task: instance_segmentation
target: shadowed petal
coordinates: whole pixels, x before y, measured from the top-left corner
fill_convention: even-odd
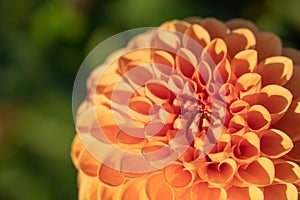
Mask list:
[[[263,191],[257,187],[256,186],[242,187],[236,187],[234,186],[230,188],[229,189],[227,192],[228,197],[226,198],[229,200],[263,200],[264,198]]]
[[[262,80],[263,86],[271,84],[283,85],[291,79],[293,72],[293,64],[292,60],[286,57],[282,56],[276,56],[272,57],[269,57],[264,60],[260,62],[256,69],[256,72],[260,74],[262,76]]]
[[[225,38],[225,41],[228,47],[229,54],[233,57],[239,52],[243,50],[252,49],[255,47],[256,41],[254,34],[248,29],[244,28],[233,29]]]
[[[163,173],[154,173],[150,175],[146,183],[146,193],[149,199],[152,200],[173,200],[174,198],[174,192],[165,180]]]
[[[258,53],[258,61],[260,61],[267,58],[268,57],[281,55],[282,49],[282,44],[280,38],[274,34],[269,32],[257,32],[255,36],[256,36],[256,49]]]
[[[272,161],[267,158],[263,157],[262,157],[258,159],[249,164],[244,164],[239,167],[237,177],[238,175],[239,179],[245,183],[248,183],[249,185],[266,186],[272,183],[274,178],[275,170]]]
[[[231,64],[232,70],[235,75],[237,78],[246,73],[253,72],[257,64],[257,51],[250,49],[249,50],[245,50],[240,52],[236,54],[231,62]]]
[[[275,178],[281,181],[288,183],[299,183],[300,181],[300,168],[297,164],[293,162],[280,159],[277,159],[273,161],[275,168]]]
[[[212,39],[215,38],[225,38],[225,37],[229,31],[228,27],[222,22],[214,18],[206,18],[202,20],[201,19],[201,24],[209,33]]]
[[[208,184],[209,183],[203,182],[196,182],[192,187],[190,193],[190,199],[193,200],[200,200],[198,199],[205,200],[213,200],[211,199],[225,200],[227,199],[227,195],[225,190],[224,189],[224,188],[213,187]]]
[[[271,129],[261,133],[260,137],[261,145],[261,151],[266,155],[272,158],[277,158],[282,156],[288,153],[293,148],[293,144],[290,138],[283,132],[279,130],[273,129]]]
[[[239,28],[247,28],[253,32],[254,32],[254,33],[258,31],[258,29],[254,23],[252,21],[240,18],[235,18],[230,20],[225,23],[231,30]]]
[[[221,185],[223,185],[231,181],[236,171],[236,162],[232,159],[228,158],[220,162],[206,162],[202,164],[199,168],[198,173],[200,177],[212,184]]]
[[[299,127],[300,121],[300,98],[298,98],[291,103],[291,105],[285,115],[275,124],[274,123],[274,127],[283,131],[294,141],[300,140],[300,125]]]
[[[298,199],[298,195],[297,188],[292,184],[285,184],[280,183],[272,185],[271,185],[264,188],[264,199],[267,200],[272,200],[276,199],[285,200],[296,200]]]

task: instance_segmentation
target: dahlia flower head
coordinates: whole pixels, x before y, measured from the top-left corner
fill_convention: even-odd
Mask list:
[[[300,62],[300,52],[290,48],[283,48],[280,38],[272,33],[259,30],[250,20],[234,19],[224,22],[214,18],[199,18],[193,17],[183,20],[176,20],[165,22],[157,29],[147,31],[132,38],[125,47],[111,54],[102,65],[94,69],[87,81],[87,94],[76,114],[76,134],[72,145],[71,156],[74,164],[78,171],[78,198],[82,200],[91,199],[114,200],[155,199],[172,200],[194,199],[269,200],[280,199],[297,200],[300,192]]]

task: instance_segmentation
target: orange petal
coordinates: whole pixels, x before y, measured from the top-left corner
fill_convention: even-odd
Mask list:
[[[231,67],[229,62],[228,59],[225,59],[218,63],[218,64],[213,72],[213,76],[215,81],[218,83],[222,84],[228,82],[230,82],[232,73],[231,71]]]
[[[239,28],[247,28],[253,32],[254,32],[254,33],[258,31],[258,29],[254,23],[252,21],[240,18],[236,18],[232,19],[226,22],[227,28],[228,26],[231,30]]]
[[[197,24],[194,24],[188,28],[185,33],[185,36],[187,37],[183,37],[183,46],[189,49],[195,50],[196,44],[195,46],[194,41],[197,42],[203,49],[210,41],[210,36],[208,32],[201,26]]]
[[[235,75],[237,78],[246,73],[253,72],[257,64],[257,51],[255,50],[250,49],[248,50],[241,51],[234,56],[232,61],[231,62],[232,70]]]
[[[238,115],[245,116],[245,115],[250,107],[250,105],[245,101],[241,100],[237,100],[235,101],[230,105],[229,110],[232,115]]]
[[[282,44],[280,38],[274,34],[269,32],[257,32],[256,35],[256,49],[258,53],[258,60],[260,61],[268,57],[281,55],[282,49]]]
[[[178,51],[175,58],[176,67],[177,71],[181,72],[185,77],[190,78],[192,77],[196,69],[195,68],[197,64],[197,60],[194,54],[189,50],[185,48],[182,48],[178,50]]]
[[[98,161],[85,149],[83,149],[80,154],[79,157],[79,161],[78,159],[79,164],[79,168],[86,174],[90,176],[97,176],[97,172],[100,165],[99,161]]]
[[[98,193],[99,181],[94,177],[90,177],[86,176],[80,180],[82,180],[82,181],[80,185],[79,190],[78,199],[86,199],[97,200],[98,198]]]
[[[294,65],[293,70],[293,74],[291,78],[287,83],[286,85],[285,83],[285,88],[287,88],[293,95],[293,99],[296,99],[300,97],[300,91],[299,87],[300,83],[300,65]]]
[[[79,156],[81,152],[84,148],[82,143],[78,134],[77,133],[74,137],[72,144],[71,157],[72,161],[77,169],[79,168]]]
[[[197,16],[191,16],[193,17],[189,17],[185,18],[185,22],[186,21],[192,24],[201,24],[202,18]]]
[[[255,105],[251,107],[250,107],[247,114],[246,121],[247,119],[247,124],[250,130],[253,131],[257,131],[257,132],[268,129],[271,123],[271,116],[267,109],[264,107],[260,105]]]
[[[227,104],[229,105],[234,101],[238,99],[238,93],[235,87],[230,83],[226,83],[222,85],[219,91],[219,93],[220,97],[224,99]]]
[[[256,69],[256,72],[260,74],[262,77],[262,82],[264,86],[267,85],[272,84],[283,85],[288,81],[291,79],[293,72],[293,64],[292,60],[286,57],[280,56],[275,56],[273,57],[269,57],[264,60],[260,62]]]
[[[230,182],[232,179],[236,171],[236,162],[232,159],[228,158],[220,162],[206,162],[202,164],[199,168],[198,173],[200,177],[212,184],[220,185],[224,185]]]
[[[300,181],[300,168],[297,164],[293,162],[280,159],[279,159],[272,161],[274,162],[275,170],[275,178],[281,181],[288,183],[299,183]]]
[[[239,142],[236,146],[234,146],[232,153],[232,157],[239,162],[244,162],[248,163],[251,162],[259,157],[260,151],[260,141],[258,136],[257,135],[257,134],[250,132],[249,132],[242,136],[242,137]]]
[[[160,29],[158,30],[157,30],[153,38],[152,45],[152,47],[157,49],[164,50],[169,52],[174,53],[179,49],[181,45],[181,41],[180,37],[176,34],[176,32],[169,31],[167,30]]]
[[[262,88],[260,92],[257,100],[257,104],[263,105],[268,110],[271,115],[272,120],[272,124],[274,124],[279,120],[280,120],[282,116],[286,113],[292,101],[292,94],[286,89],[280,86],[276,85],[268,85],[263,88]]]
[[[226,198],[229,200],[263,200],[264,198],[263,192],[262,190],[255,186],[243,187],[238,187],[232,186],[227,192],[228,197]]]
[[[169,67],[174,68],[175,64],[175,62],[173,56],[169,53],[163,50],[156,50],[155,52],[154,50],[153,59],[153,63],[158,64],[160,64],[164,66],[165,67]]]
[[[227,54],[227,48],[226,44],[223,39],[217,38],[215,39],[213,39],[205,48],[205,49],[204,53],[206,54],[208,53],[211,57],[216,65],[218,64],[226,58]]]
[[[100,181],[108,186],[110,186],[115,187],[120,185],[124,183],[125,179],[124,178],[121,174],[121,173],[103,164],[102,164],[100,168],[99,169],[98,173],[98,177]]]
[[[173,21],[169,21],[164,23],[160,25],[160,28],[163,28],[178,32],[183,33],[185,32],[188,27],[190,27],[190,23],[186,22],[188,21],[178,20],[171,20]]]
[[[273,182],[275,171],[272,161],[267,158],[263,157],[261,157],[249,164],[244,164],[239,167],[237,177],[242,181],[251,185],[263,186],[271,184]]]
[[[148,98],[140,96],[137,96],[130,99],[128,107],[128,113],[132,120],[138,120],[145,123],[145,124],[150,122],[150,118],[149,113],[152,106],[152,103]]]
[[[166,103],[168,102],[171,95],[171,92],[163,81],[158,81],[156,82],[148,82],[145,87],[146,89],[146,96],[150,99],[157,104],[161,104]]]
[[[282,53],[283,56],[286,56],[292,59],[294,64],[299,65],[300,65],[300,51],[296,49],[290,48],[283,48]]]
[[[202,20],[201,19],[201,24],[209,33],[212,39],[215,38],[225,38],[226,35],[229,31],[228,27],[222,22],[214,18],[206,18]]]
[[[300,98],[298,98],[291,103],[291,105],[286,113],[282,118],[283,119],[279,120],[275,125],[274,123],[274,127],[283,131],[294,141],[300,140],[300,125],[299,127],[300,121]]]
[[[159,172],[160,173],[155,173],[151,174],[146,183],[146,193],[149,199],[152,200],[157,200],[161,199],[166,200],[173,200],[174,198],[174,193],[173,191],[167,183],[163,174]]]
[[[216,162],[220,162],[224,160],[230,156],[231,146],[231,136],[228,134],[222,134],[218,139],[217,143],[214,147],[207,155],[211,160],[211,161]]]
[[[139,65],[139,66],[151,63],[151,49],[147,48],[142,48],[144,49],[139,49],[128,52],[121,57],[119,59],[119,64],[120,68],[119,72],[122,74],[123,74],[128,71],[128,67],[133,68],[131,67],[138,66],[138,65],[134,65],[132,64],[128,66],[129,63],[133,61],[137,61],[138,60],[143,62],[139,62]]]
[[[120,199],[120,195],[121,193],[122,187],[108,187],[102,184],[101,184],[100,188],[99,186],[98,195],[99,199],[111,200]]]
[[[283,132],[279,130],[275,129],[271,129],[261,133],[260,138],[261,136],[261,152],[266,155],[272,158],[277,158],[282,156],[288,153],[293,148],[293,144],[290,138]]]
[[[277,184],[272,185],[265,187],[264,188],[264,199],[267,200],[272,200],[276,199],[285,200],[297,200],[298,198],[298,192],[296,187],[292,184],[285,184],[279,183]]]
[[[294,141],[294,146],[292,150],[287,154],[288,158],[299,163],[300,161],[300,140],[299,140],[295,142]]]
[[[247,73],[245,74],[244,74],[240,77],[237,79],[236,84],[237,91],[239,92],[239,96],[242,98],[247,95],[249,94],[258,93],[261,89],[262,84],[261,77],[259,74],[253,73]]]
[[[229,122],[228,129],[228,133],[236,135],[243,135],[246,131],[246,122],[243,116],[239,115],[234,115],[236,116],[233,116]]]
[[[205,200],[213,200],[211,199],[225,200],[227,199],[227,195],[225,189],[223,188],[213,187],[208,184],[209,183],[203,182],[197,182],[193,184],[193,185],[190,192],[190,199],[193,200],[200,200],[198,199]]]
[[[246,28],[240,28],[232,30],[225,38],[225,41],[227,45],[230,56],[233,57],[239,52],[243,50],[252,49],[255,47],[256,41],[254,34],[248,29]]]
[[[121,200],[134,200],[147,199],[147,197],[145,189],[145,180],[134,180],[127,182],[123,187],[120,196],[121,196]]]
[[[182,163],[180,162],[175,162],[168,166],[163,169],[164,174],[166,181],[170,184],[172,188],[184,188],[188,187],[192,184],[194,179],[194,175],[192,171],[184,167]]]

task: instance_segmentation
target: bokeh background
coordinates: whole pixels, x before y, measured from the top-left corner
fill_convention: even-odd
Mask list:
[[[294,47],[300,49],[300,0],[258,0],[234,1],[160,0],[112,0],[108,1],[86,0],[7,0],[0,3],[0,200],[71,200],[77,198],[76,177],[76,171],[70,160],[70,146],[75,132],[72,114],[72,88],[76,73],[86,55],[98,44],[105,39],[119,32],[139,27],[157,26],[167,20],[184,18],[188,16],[199,16],[203,17],[212,16],[225,20],[235,17],[242,17],[252,20],[262,29],[274,32],[280,36],[285,46]]]

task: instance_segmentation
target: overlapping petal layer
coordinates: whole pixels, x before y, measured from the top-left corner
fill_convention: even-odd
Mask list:
[[[300,86],[300,51],[282,47],[281,40],[274,34],[260,31],[252,22],[242,19],[234,19],[225,23],[213,18],[190,18],[186,20],[177,20],[166,22],[160,26],[168,32],[149,32],[138,36],[130,41],[127,47],[130,51],[119,51],[117,57],[112,55],[104,65],[110,65],[105,72],[100,66],[92,72],[87,82],[87,97],[78,110],[76,130],[81,135],[91,135],[106,144],[111,143],[121,151],[139,153],[157,169],[138,173],[111,167],[97,160],[76,135],[73,142],[71,156],[78,173],[79,199],[198,199],[226,199],[239,200],[281,199],[296,200],[300,191]],[[143,165],[128,156],[119,163],[137,162],[130,169],[136,169]],[[99,125],[104,133],[99,134]],[[151,46],[156,48],[142,48]]]

